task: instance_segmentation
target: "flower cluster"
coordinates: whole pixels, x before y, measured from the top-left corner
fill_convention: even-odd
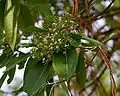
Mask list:
[[[48,30],[48,32],[37,32],[34,34],[33,43],[34,45],[35,43],[35,46],[32,51],[33,55],[33,57],[40,59],[43,59],[43,62],[47,62],[52,59],[53,52],[54,53],[55,53],[65,49],[69,47],[68,40],[66,37],[67,33],[68,34],[74,30],[75,26],[75,24],[74,19],[70,15],[68,16],[64,15],[66,16],[54,17],[52,18],[52,22],[50,19],[50,22],[46,21],[48,22],[44,21],[43,28],[47,28]]]

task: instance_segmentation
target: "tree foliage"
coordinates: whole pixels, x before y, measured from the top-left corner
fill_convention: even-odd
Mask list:
[[[16,65],[19,65],[19,69],[25,68],[23,81],[23,85],[19,90],[15,90],[11,93],[15,95],[22,91],[26,92],[30,96],[43,96],[46,94],[48,96],[101,96],[101,92],[103,96],[115,96],[120,94],[119,86],[120,82],[118,82],[119,72],[119,59],[120,39],[119,40],[120,34],[119,30],[120,26],[120,21],[119,17],[120,13],[120,0],[0,0],[0,48],[1,52],[0,57],[0,68],[7,67],[4,73],[0,79],[0,87],[2,86],[7,76],[10,76],[6,83],[10,84],[13,80],[16,69]],[[20,48],[26,48],[31,49],[30,52],[24,52],[20,51]],[[28,40],[28,38],[33,38],[27,43],[20,41]],[[110,82],[104,82],[109,78]],[[114,79],[113,74],[114,75],[117,79]],[[56,81],[56,75],[58,80]],[[118,54],[117,56],[114,54]],[[1,92],[5,92],[1,90]]]

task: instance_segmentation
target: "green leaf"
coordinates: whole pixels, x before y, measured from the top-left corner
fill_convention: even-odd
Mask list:
[[[24,4],[20,4],[20,8],[19,21],[18,20],[20,29],[28,28],[29,27],[34,25],[34,19],[32,13],[31,15],[31,10],[28,8],[30,7]]]
[[[6,71],[8,71],[13,68],[18,64],[24,61],[25,62],[30,55],[31,54],[23,54],[21,53],[17,58],[15,55],[11,56],[12,55],[8,56],[2,60],[1,64],[2,66],[6,66],[7,67]]]
[[[84,36],[82,36],[82,39],[86,40],[95,46],[100,46],[105,50],[107,51],[108,49],[103,43],[91,38]]]
[[[82,36],[80,34],[76,34],[73,33],[69,34],[69,38],[71,40],[69,40],[71,45],[75,47],[78,47],[80,45]]]
[[[51,0],[27,0],[28,3],[35,4],[45,4],[49,2]]]
[[[23,29],[22,28],[23,33],[25,36],[29,36],[34,32],[48,32],[48,29],[40,28],[38,28],[34,26],[30,26],[30,27]]]
[[[14,77],[16,69],[16,67],[15,67],[11,69],[10,69],[8,73],[9,77],[9,79],[7,81],[8,84],[10,84]]]
[[[51,15],[51,12],[50,7],[52,7],[48,4],[39,4],[35,6],[36,11],[44,17],[49,16],[47,15]]]
[[[5,80],[7,76],[7,72],[6,71],[0,79],[0,89]]]
[[[86,80],[86,72],[84,59],[84,55],[82,51],[81,50],[80,55],[78,59],[78,63],[76,67],[76,78],[78,85],[80,88],[84,88]]]
[[[19,14],[19,8],[17,9],[17,13],[16,10],[17,7],[16,6],[12,6],[12,4],[11,0],[7,0],[6,2],[5,11],[4,24],[5,36],[6,40],[10,46],[12,50],[14,50],[15,42],[16,44],[17,32],[17,17]]]
[[[0,3],[0,29],[2,29],[4,25],[4,22],[3,24],[4,20],[4,14],[5,4],[5,0],[2,0]]]
[[[75,49],[71,48],[72,49],[67,50],[65,54],[64,54],[61,52],[57,53],[59,54],[54,55],[53,60],[53,64],[52,64],[54,69],[58,74],[60,76],[63,78],[68,79],[70,78],[75,70],[78,59],[77,53],[76,53]]]
[[[5,60],[7,55],[3,53],[0,57],[0,68],[4,67],[3,61]]]
[[[3,31],[1,29],[0,32],[0,45],[4,37]]]
[[[28,71],[26,75],[25,73],[24,80],[23,90],[28,93],[29,96],[32,96],[36,94],[36,93],[44,88],[44,84],[46,83],[46,80],[49,74],[49,70],[51,66],[50,66],[47,64],[43,64],[40,62],[36,62],[38,63],[33,66],[35,67],[33,67],[29,70]]]

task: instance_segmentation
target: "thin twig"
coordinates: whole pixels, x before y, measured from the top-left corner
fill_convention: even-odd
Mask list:
[[[114,2],[114,0],[108,5],[109,6],[102,11],[102,12],[95,16],[91,18],[93,20],[98,17],[100,16],[108,10]]]

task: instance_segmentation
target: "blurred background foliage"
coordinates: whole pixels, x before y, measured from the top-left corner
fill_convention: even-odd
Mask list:
[[[0,82],[0,96],[28,96],[47,96],[115,96],[111,91],[110,85],[110,81],[109,76],[110,76],[109,71],[96,46],[101,46],[105,52],[111,64],[111,68],[116,84],[116,96],[120,95],[120,38],[120,0],[0,0],[0,69],[4,68],[4,71],[2,71]],[[69,71],[68,73],[64,71],[65,66],[61,65],[67,61],[64,60],[65,54],[67,54],[67,59],[72,60],[68,62],[73,62],[77,65],[67,65]],[[80,51],[80,57],[75,57],[76,55],[74,51],[69,45],[68,42],[77,50],[78,55]],[[19,77],[17,71],[22,70],[22,75],[23,76]],[[5,86],[9,86],[9,89],[6,91],[4,83],[8,84]],[[46,47],[53,43],[50,47],[54,49],[50,49]],[[47,38],[47,44],[44,38]],[[54,44],[56,40],[58,45]],[[54,37],[55,41],[50,38]],[[46,35],[50,35],[49,39]],[[62,54],[63,51],[67,52]],[[62,47],[66,45],[68,47]],[[47,53],[49,50],[51,53]],[[65,77],[67,73],[67,78]],[[77,32],[77,34],[73,34]],[[76,64],[77,59],[78,61]]]

